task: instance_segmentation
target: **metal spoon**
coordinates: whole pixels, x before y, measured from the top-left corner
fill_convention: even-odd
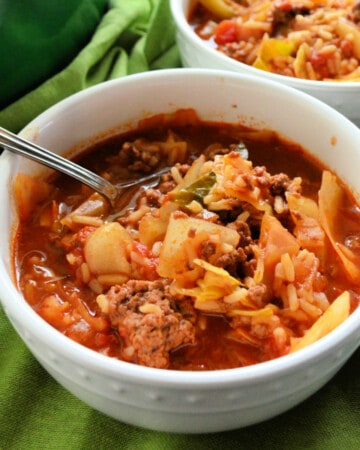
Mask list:
[[[49,151],[42,147],[18,136],[5,129],[0,126],[0,146],[11,152],[19,154],[40,163],[66,174],[80,181],[106,197],[113,206],[118,197],[124,189],[141,184],[145,182],[156,178],[169,171],[169,168],[162,168],[161,170],[134,180],[131,180],[114,185],[104,178],[69,160]]]

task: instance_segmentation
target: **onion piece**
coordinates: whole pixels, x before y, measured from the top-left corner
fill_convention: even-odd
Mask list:
[[[360,272],[359,268],[360,262],[359,258],[354,252],[339,241],[336,236],[336,230],[335,226],[339,208],[341,204],[344,193],[335,176],[328,171],[324,171],[323,174],[321,187],[319,191],[319,220],[335,251],[338,255],[350,280],[356,283],[360,283]]]
[[[298,340],[294,339],[291,344],[291,352],[297,351],[319,340],[337,327],[349,316],[350,310],[350,295],[348,291],[345,291],[339,295],[323,314],[312,326],[303,337]]]

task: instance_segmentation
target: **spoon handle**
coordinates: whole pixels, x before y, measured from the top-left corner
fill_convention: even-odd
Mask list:
[[[117,196],[117,188],[105,179],[77,164],[69,160],[47,150],[29,141],[23,139],[17,135],[10,132],[0,126],[0,145],[11,152],[19,154],[49,167],[55,169],[80,181],[105,196],[113,203]]]

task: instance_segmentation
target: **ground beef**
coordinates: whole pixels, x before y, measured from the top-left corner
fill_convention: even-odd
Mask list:
[[[220,223],[223,225],[228,224],[236,220],[236,219],[239,215],[240,214],[249,207],[251,207],[251,205],[250,204],[239,199],[231,198],[227,198],[227,201],[229,205],[230,210],[217,211],[217,213],[219,217]]]
[[[250,228],[247,223],[237,218],[236,220],[228,224],[227,227],[237,231],[240,239],[237,248],[233,251],[222,255],[213,262],[216,266],[224,268],[227,271],[233,276],[242,278],[253,274],[253,264],[249,264],[253,257],[252,245],[253,241]],[[211,249],[212,251],[211,242],[207,243],[204,243],[202,250],[201,257],[205,259],[208,256],[212,256]]]
[[[245,251],[240,247],[239,248],[230,253],[224,254],[219,257],[215,262],[216,266],[224,268],[231,275],[235,277],[242,277],[246,276],[244,268],[247,258]]]
[[[149,188],[145,191],[144,195],[146,199],[146,203],[148,206],[153,207],[160,208],[163,197],[162,193],[157,189]]]
[[[255,166],[253,169],[253,173],[256,177],[256,181],[258,185],[261,189],[264,194],[262,195],[266,198],[269,194],[269,192],[271,185],[271,178],[270,178],[265,166]]]
[[[235,144],[231,144],[229,147],[225,147],[221,144],[219,143],[216,143],[212,144],[204,150],[203,154],[205,155],[206,160],[212,160],[214,159],[216,155],[222,155],[230,153],[230,152],[235,150],[236,146]]]
[[[161,182],[160,183],[157,187],[158,190],[163,194],[165,194],[169,192],[174,189],[177,185],[177,184],[174,180],[170,172],[169,170],[169,172],[162,176]],[[176,163],[175,166],[179,172],[182,177],[184,177],[191,166],[188,164],[184,164]]]
[[[176,163],[175,166],[176,168],[179,172],[182,177],[185,176],[188,171],[190,167],[190,165],[188,164],[183,163],[183,164],[180,163]]]
[[[176,187],[176,184],[172,177],[167,177],[165,176],[163,181],[159,184],[157,188],[161,194],[166,194],[171,191]]]
[[[264,284],[260,283],[248,289],[248,297],[250,301],[254,303],[260,308],[266,303],[266,300],[269,294],[267,288],[268,287]]]
[[[273,30],[272,35],[275,36],[279,31],[279,29],[289,27],[290,22],[298,15],[306,16],[310,14],[310,11],[308,7],[299,4],[297,5],[292,5],[287,2],[279,2],[274,4],[273,17]]]
[[[249,226],[246,222],[238,218],[233,222],[230,223],[226,226],[237,231],[240,237],[239,244],[240,247],[245,248],[249,246],[252,242],[253,240],[251,235],[251,231]]]
[[[271,186],[270,187],[270,191],[273,196],[279,195],[283,197],[290,184],[290,180],[288,176],[284,173],[280,173],[275,175],[271,176],[270,182]]]
[[[121,286],[113,286],[106,296],[109,304],[109,315],[112,326],[116,328],[124,345],[123,354],[123,359],[145,366],[160,368],[167,368],[169,364],[170,352],[180,346],[186,344],[193,343],[195,339],[195,329],[194,325],[196,317],[192,303],[185,299],[176,299],[170,294],[168,285],[164,280],[150,281],[131,280]]]
[[[210,241],[211,240],[207,240],[203,242],[202,242],[200,246],[200,258],[206,260],[208,260],[210,256],[214,255],[216,251],[216,244]]]
[[[149,142],[144,139],[138,139],[133,142],[125,142],[120,149],[118,156],[118,162],[126,167],[130,170],[137,171],[144,173],[148,173],[154,171],[158,166],[161,160],[161,152],[158,144]]]

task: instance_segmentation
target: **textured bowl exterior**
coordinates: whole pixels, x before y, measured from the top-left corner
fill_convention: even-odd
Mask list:
[[[325,82],[299,79],[270,73],[247,65],[230,58],[205,44],[193,31],[186,20],[191,3],[191,0],[170,0],[172,14],[177,28],[176,38],[180,53],[183,66],[191,68],[207,68],[233,71],[263,78],[272,81],[279,82],[298,89],[317,98],[331,106],[351,120],[358,126],[360,126],[360,82]]]
[[[14,283],[10,243],[14,236],[17,220],[11,192],[12,181],[18,171],[36,174],[45,173],[45,169],[32,162],[5,152],[0,158],[0,199],[4,213],[0,216],[0,299],[8,318],[29,349],[48,372],[63,386],[90,406],[118,420],[150,429],[170,432],[193,433],[216,432],[238,428],[257,423],[275,416],[295,406],[318,390],[336,373],[358,347],[360,342],[360,307],[343,324],[327,336],[311,346],[296,353],[271,361],[243,368],[208,372],[177,372],[138,366],[109,358],[85,348],[62,335],[40,318],[24,300]],[[73,148],[72,155],[88,143],[116,131],[125,131],[135,127],[139,120],[157,113],[172,112],[176,109],[194,107],[203,119],[243,124],[259,128],[270,128],[301,144],[334,170],[356,193],[360,192],[360,180],[357,169],[360,165],[360,130],[330,107],[299,91],[255,77],[250,77],[232,72],[195,69],[174,69],[135,75],[104,83],[74,95],[51,108],[28,125],[21,134],[58,153],[68,155],[68,149]]]

